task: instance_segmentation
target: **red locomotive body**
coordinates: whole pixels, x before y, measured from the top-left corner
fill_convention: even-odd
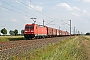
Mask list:
[[[46,27],[37,25],[35,30],[36,34],[35,32],[36,35],[34,36],[47,36],[47,28]]]
[[[43,26],[40,26],[36,24],[26,24],[25,27],[24,32],[24,36],[26,39],[30,39],[36,37],[40,37],[47,36],[47,28]]]

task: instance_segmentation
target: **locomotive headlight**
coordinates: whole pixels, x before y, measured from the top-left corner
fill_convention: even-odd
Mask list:
[[[27,32],[29,31],[24,31]]]
[[[31,32],[34,32],[32,29]]]

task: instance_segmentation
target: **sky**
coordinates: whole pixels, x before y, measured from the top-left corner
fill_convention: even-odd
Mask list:
[[[2,28],[6,28],[8,32],[11,30],[15,30],[16,28],[19,32],[20,34],[21,32],[21,30],[24,29],[25,24],[29,23],[29,24],[33,23],[33,21],[31,18],[37,18],[33,20],[35,20],[36,20],[36,24],[41,25],[43,24],[43,20],[45,21],[44,24],[47,26],[52,27],[58,29],[59,29],[59,26],[61,30],[64,30],[69,32],[70,30],[70,19],[71,21],[71,25],[72,29],[71,30],[73,34],[74,32],[74,26],[75,28],[75,32],[76,34],[79,30],[80,34],[81,32],[83,33],[90,32],[90,26],[89,28],[90,20],[90,0],[0,0],[0,31]]]

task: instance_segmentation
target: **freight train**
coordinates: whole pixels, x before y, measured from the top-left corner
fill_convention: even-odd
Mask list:
[[[24,36],[26,39],[39,38],[52,37],[62,36],[66,36],[69,35],[69,32],[57,29],[51,27],[45,26],[34,24],[26,24],[24,30]]]

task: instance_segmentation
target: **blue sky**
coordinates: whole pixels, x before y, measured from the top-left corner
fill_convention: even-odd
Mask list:
[[[90,26],[89,28],[90,20],[90,7],[89,9],[90,4],[90,0],[0,0],[0,30],[5,27],[8,31],[17,29],[19,30],[19,34],[21,30],[24,29],[24,25],[27,23],[33,23],[33,20],[29,19],[33,17],[38,19],[36,19],[36,24],[37,24],[41,25],[44,18],[45,22],[45,26],[46,25],[50,27],[56,28],[58,29],[60,25],[60,29],[62,30],[66,30],[69,31],[69,27],[71,27],[67,24],[69,24],[69,20],[73,21],[72,22],[72,34],[73,32],[73,28],[75,27],[77,31],[79,31],[83,33],[90,32]],[[52,21],[54,22],[51,22]]]

